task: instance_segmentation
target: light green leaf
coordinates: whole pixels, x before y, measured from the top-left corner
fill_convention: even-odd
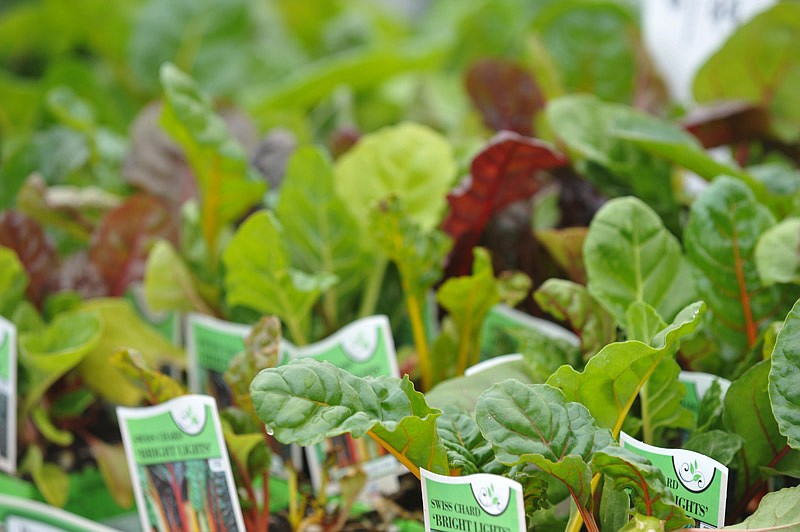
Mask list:
[[[618,532],[664,532],[665,530],[663,521],[655,517],[644,516],[636,512],[631,520],[626,523]]]
[[[710,316],[709,326],[719,345],[723,360],[729,362],[738,360],[756,343],[759,333],[768,323],[770,317],[779,314],[783,305],[780,287],[765,288],[760,281],[753,256],[757,241],[764,232],[775,224],[775,219],[767,208],[757,202],[749,188],[738,180],[724,176],[715,180],[700,196],[692,206],[684,237],[687,258],[691,262],[699,296],[708,304]]]
[[[80,97],[68,86],[60,85],[49,90],[46,95],[46,99],[48,110],[54,115],[57,120],[73,129],[87,133],[91,133],[97,126],[94,111],[89,103]]]
[[[605,204],[592,220],[584,245],[584,255],[587,271],[589,292],[610,311],[620,325],[626,323],[626,311],[632,302],[644,302],[654,307],[665,320],[671,320],[680,309],[693,300],[694,292],[686,262],[683,256],[679,242],[664,226],[656,213],[642,201],[632,197],[613,199]]]
[[[277,440],[283,443],[295,443],[305,446],[317,443],[328,437],[349,433],[356,438],[369,435],[390,452],[414,474],[418,476],[420,466],[439,474],[448,474],[447,452],[436,431],[436,418],[442,413],[438,410],[428,407],[422,394],[416,391],[407,376],[403,379],[385,377],[359,378],[328,363],[306,358],[293,361],[286,365],[265,370],[258,374],[251,384],[251,395],[257,414]]]
[[[248,162],[244,150],[230,134],[223,120],[215,114],[207,97],[201,92],[192,79],[169,62],[161,67],[160,73],[165,99],[162,113],[161,124],[183,149],[196,177],[200,193],[202,226],[203,234],[209,250],[213,253],[217,248],[218,233],[223,227],[239,218],[250,208],[260,203],[266,190],[266,184],[262,181],[252,181],[248,179]]]
[[[800,284],[800,242],[800,218],[788,218],[769,228],[761,234],[756,245],[754,257],[761,282],[763,286],[770,286],[777,283],[789,283]]]
[[[372,263],[364,248],[364,234],[351,213],[349,206],[337,196],[334,187],[333,169],[330,160],[320,149],[310,146],[298,148],[289,160],[275,212],[284,230],[284,237],[291,254],[292,264],[305,271],[335,275],[340,280],[335,287],[337,297],[344,297],[360,289]]]
[[[213,314],[213,312],[201,297],[196,288],[193,275],[178,253],[167,240],[157,240],[148,254],[145,268],[144,283],[144,296],[149,308],[155,312],[168,311],[173,310],[183,312],[199,312],[207,314]]]
[[[786,532],[800,528],[800,487],[796,486],[769,493],[764,496],[755,512],[741,523],[736,525],[726,527],[722,530],[781,530]]]
[[[36,445],[30,445],[19,467],[19,473],[30,473],[35,484],[47,503],[61,508],[66,504],[69,493],[69,476],[62,468],[55,464],[44,462],[44,457],[41,449]]]
[[[683,444],[683,448],[697,452],[712,458],[726,466],[730,465],[743,445],[743,441],[741,437],[735,434],[720,430],[712,430],[702,433],[695,433]]]
[[[589,293],[584,286],[574,282],[561,279],[549,278],[534,292],[534,298],[541,308],[552,315],[558,320],[567,321],[572,329],[580,339],[584,358],[588,359],[603,347],[616,339],[616,327],[614,319]]]
[[[370,221],[370,213],[378,203],[390,196],[398,197],[412,221],[424,231],[429,231],[439,223],[446,204],[445,196],[456,178],[456,166],[450,145],[441,135],[428,127],[414,123],[402,123],[366,135],[351,149],[338,160],[334,168],[336,192],[345,202],[360,224],[367,225]]]
[[[122,444],[110,444],[92,436],[87,442],[96,461],[105,485],[117,505],[123,508],[132,508],[134,501],[133,489],[131,483],[129,470],[124,448]]]
[[[579,373],[570,366],[562,366],[546,382],[562,390],[568,400],[581,402],[588,407],[599,426],[611,429],[614,436],[618,435],[639,392],[664,358],[672,356],[677,350],[680,339],[690,334],[698,326],[705,307],[701,301],[688,306],[677,315],[672,323],[655,337],[651,346],[638,341],[628,341],[609,344],[589,360],[583,372]]]
[[[797,385],[797,379],[800,374],[800,301],[798,301],[789,313],[779,334],[771,358],[771,367],[769,375],[769,397],[771,401],[772,411],[778,424],[780,432],[788,438],[788,444],[795,449],[800,449],[800,390]]]
[[[627,340],[637,340],[648,344],[657,333],[667,326],[656,310],[648,304],[642,301],[633,301],[626,311],[626,318],[625,325]]]
[[[682,367],[671,356],[662,358],[649,378],[640,391],[640,402],[643,427],[643,438],[646,443],[657,445],[663,445],[662,436],[663,430],[667,428],[677,428],[690,429],[696,424],[692,411],[686,408],[681,404],[686,394],[686,387],[677,380]]]
[[[28,283],[28,276],[16,253],[12,250],[6,247],[0,246],[0,315],[9,319],[12,317],[14,310],[23,299]]]
[[[497,461],[509,465],[531,462],[566,485],[579,507],[586,507],[591,497],[591,472],[587,463],[593,453],[611,443],[611,436],[608,431],[597,427],[589,411],[579,403],[567,402],[560,391],[548,385],[538,384],[528,385],[512,379],[499,382],[480,395],[476,409],[476,420],[485,438],[493,444]]]
[[[682,527],[693,522],[678,505],[674,503],[672,495],[666,485],[663,474],[660,469],[653,465],[646,459],[631,451],[615,445],[613,445],[594,453],[591,464],[593,472],[602,474],[612,481],[617,488],[626,488],[631,495],[631,501],[636,512],[644,516],[653,517],[665,522],[669,530]]]
[[[230,307],[243,306],[263,314],[276,315],[286,323],[296,343],[307,343],[308,318],[311,309],[324,290],[333,285],[336,279],[328,274],[310,275],[292,269],[288,251],[282,237],[282,229],[272,213],[261,211],[248,217],[236,232],[223,253],[223,262],[226,266],[224,281],[227,302]]]
[[[109,363],[127,377],[129,381],[142,390],[152,404],[159,404],[188,393],[181,384],[170,377],[149,367],[140,353],[129,349],[122,349],[113,354],[109,359]]]
[[[719,100],[743,100],[767,107],[770,112],[772,131],[787,142],[794,142],[800,139],[800,109],[796,104],[796,96],[800,81],[800,58],[795,52],[800,46],[800,6],[793,2],[779,2],[771,8],[759,14],[737,29],[697,72],[693,86],[694,97],[700,104]]]

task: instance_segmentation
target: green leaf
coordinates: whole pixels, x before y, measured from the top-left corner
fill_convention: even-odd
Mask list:
[[[291,254],[292,263],[305,271],[335,275],[340,280],[335,287],[338,297],[344,297],[360,289],[372,263],[364,248],[365,238],[348,205],[335,194],[332,164],[324,152],[317,148],[309,146],[297,149],[289,160],[275,212],[284,229],[284,237]]]
[[[125,450],[122,444],[111,444],[90,436],[87,442],[96,461],[105,486],[108,490],[116,504],[122,508],[131,508],[134,502],[134,498]]]
[[[447,451],[449,467],[451,471],[456,471],[459,476],[467,475],[486,471],[482,469],[494,459],[494,452],[491,445],[483,436],[474,418],[468,413],[453,407],[443,408],[443,414],[437,420],[437,427],[438,433]]]
[[[307,343],[308,317],[312,308],[322,293],[334,283],[335,279],[327,274],[309,275],[292,268],[280,225],[271,212],[261,211],[248,217],[236,232],[223,253],[223,262],[226,268],[224,279],[227,303],[230,307],[241,306],[249,308],[266,315],[277,315],[286,323],[296,343]]]
[[[800,390],[797,385],[797,378],[800,373],[800,301],[798,301],[786,317],[772,352],[769,379],[769,397],[771,401],[772,411],[778,424],[780,432],[788,438],[788,444],[795,449],[800,449]]]
[[[242,410],[251,415],[255,415],[250,394],[250,384],[260,370],[276,366],[280,359],[280,344],[282,336],[281,321],[275,316],[264,316],[254,325],[244,340],[245,346],[245,351],[236,355],[230,362],[223,376],[230,389],[234,399],[234,404],[238,405]]]
[[[144,396],[142,390],[131,383],[121,371],[110,364],[109,358],[122,347],[139,352],[148,367],[159,367],[163,364],[169,363],[181,368],[185,363],[185,353],[173,345],[157,330],[142,320],[129,301],[118,298],[102,298],[85,301],[79,310],[92,313],[102,323],[100,339],[81,362],[78,368],[86,387],[113,404],[128,406],[136,406]]]
[[[151,369],[144,360],[140,353],[132,350],[122,349],[113,354],[109,359],[109,363],[120,371],[134,384],[143,391],[152,404],[159,404],[188,393],[182,385],[170,377],[158,371]]]
[[[724,530],[782,530],[787,531],[796,530],[800,525],[800,487],[795,486],[768,493],[764,496],[755,512],[741,523],[733,526],[724,527]]]
[[[800,284],[800,231],[800,218],[788,218],[769,228],[762,233],[758,240],[755,249],[754,258],[762,286],[770,286],[777,283],[787,283]]]
[[[213,312],[201,297],[196,287],[193,275],[178,253],[168,241],[159,239],[155,242],[147,257],[144,278],[144,296],[149,308],[155,312],[175,310],[181,312],[199,312],[207,314],[213,314]]]
[[[769,108],[773,132],[787,142],[794,142],[800,139],[800,110],[796,104],[796,95],[800,82],[800,59],[793,51],[800,48],[800,6],[792,2],[781,2],[756,16],[738,28],[698,71],[694,80],[693,91],[695,99],[701,103],[727,99],[744,100]]]
[[[484,392],[479,398],[476,410],[476,420],[485,438],[493,444],[497,460],[508,465],[532,463],[567,486],[579,507],[586,507],[591,497],[591,472],[587,462],[595,451],[608,445],[612,441],[609,431],[597,428],[588,409],[579,403],[567,402],[560,391],[548,385],[538,384],[527,385],[512,379],[496,384]]]
[[[416,391],[407,376],[403,379],[385,377],[359,378],[329,363],[308,359],[299,359],[282,366],[265,370],[258,374],[251,384],[251,396],[257,413],[267,428],[278,441],[306,446],[315,444],[326,438],[348,433],[357,438],[369,434],[417,476],[420,466],[439,474],[448,474],[447,452],[436,431],[436,418],[442,413],[438,410],[428,407],[422,394]]]
[[[682,527],[693,522],[678,505],[674,503],[672,495],[666,485],[663,474],[660,469],[652,465],[650,461],[630,451],[616,445],[613,445],[594,453],[591,464],[594,472],[603,474],[614,483],[615,487],[627,489],[631,495],[631,501],[636,512],[644,516],[651,516],[665,522],[669,530]]]
[[[769,319],[782,309],[781,289],[777,287],[764,287],[760,281],[753,256],[758,238],[776,222],[769,210],[758,202],[746,185],[730,177],[722,176],[714,181],[700,196],[692,206],[684,237],[687,257],[694,267],[693,272],[699,295],[708,305],[710,316],[709,328],[719,344],[723,360],[730,362],[740,359],[748,349],[755,345],[760,331],[768,324]]]
[[[683,444],[683,448],[695,451],[712,458],[724,465],[729,466],[733,461],[736,455],[742,447],[743,441],[740,436],[721,430],[712,430],[702,433],[695,433]]]
[[[443,136],[426,126],[414,123],[402,123],[366,135],[337,161],[334,172],[336,191],[346,204],[359,223],[365,226],[370,223],[370,213],[378,203],[391,195],[399,198],[410,219],[424,231],[429,231],[439,223],[446,204],[445,197],[456,176],[456,166],[450,145]]]
[[[28,277],[25,270],[16,253],[12,250],[6,247],[0,246],[0,315],[10,319],[18,304],[24,299],[26,290],[28,283]]]
[[[36,405],[50,386],[62,376],[75,367],[99,344],[102,328],[99,318],[89,312],[72,312],[58,315],[43,331],[23,334],[19,337],[20,361],[30,373],[30,386],[25,397],[25,411]]]
[[[616,339],[616,326],[613,318],[589,293],[584,286],[574,282],[561,279],[549,278],[534,292],[534,299],[541,308],[552,315],[558,320],[567,321],[572,329],[580,339],[584,358],[588,359],[603,347]]]
[[[561,366],[546,382],[562,390],[568,400],[581,402],[587,406],[600,427],[612,429],[612,435],[617,436],[639,392],[665,357],[670,357],[677,351],[679,340],[693,332],[698,325],[705,307],[701,301],[688,306],[677,315],[672,323],[655,337],[651,346],[638,341],[628,341],[609,344],[589,360],[583,372],[579,373],[570,366]]]
[[[662,358],[640,392],[640,403],[643,426],[643,438],[645,442],[656,445],[662,445],[662,438],[663,430],[667,428],[677,428],[690,429],[696,424],[692,411],[686,408],[681,404],[686,394],[686,387],[677,380],[682,368],[672,356]]]
[[[626,311],[626,318],[625,325],[627,340],[637,340],[648,344],[656,334],[667,326],[656,310],[648,304],[642,301],[633,301]]]
[[[546,109],[546,116],[550,127],[566,145],[577,169],[610,197],[634,195],[642,199],[664,218],[670,227],[677,226],[677,204],[672,185],[672,169],[669,163],[652,155],[634,143],[614,136],[614,132],[619,125],[635,123],[660,123],[657,119],[626,106],[606,103],[594,96],[586,94],[575,94],[561,97],[550,101]],[[664,127],[679,131],[679,126],[666,124]]]
[[[55,464],[44,462],[42,450],[36,445],[30,445],[19,467],[19,473],[30,473],[36,486],[41,493],[47,503],[61,508],[66,504],[69,492],[69,476],[62,468]]]
[[[266,189],[265,182],[248,180],[248,163],[244,150],[230,134],[223,120],[215,114],[207,97],[201,92],[192,79],[168,62],[161,67],[160,73],[165,99],[160,123],[184,150],[197,180],[201,201],[201,214],[203,234],[209,250],[213,253],[217,248],[218,233],[223,227],[239,218],[250,208],[260,203]]]
[[[614,483],[609,481],[602,484],[602,491],[600,495],[600,511],[599,515],[600,519],[600,530],[619,530],[628,524],[630,517],[630,497],[627,490],[621,488],[617,488]]]
[[[683,256],[679,242],[663,225],[657,214],[642,201],[631,197],[611,200],[600,209],[592,221],[584,245],[584,258],[586,263],[589,293],[608,309],[619,324],[626,324],[626,311],[633,302],[643,302],[653,306],[664,319],[671,320],[680,309],[693,300],[694,292],[686,262]]]
[[[255,478],[270,469],[271,455],[268,450],[264,434],[260,432],[239,434],[227,422],[223,421],[223,432],[227,448],[230,454],[235,474],[241,475],[240,469],[244,469],[251,478]]]
[[[663,521],[655,517],[644,516],[638,513],[636,513],[618,532],[664,532],[665,530]]]
[[[704,432],[713,429],[722,428],[721,424],[723,409],[723,392],[718,380],[715,379],[709,388],[702,397],[698,406],[697,421],[697,428],[696,432]]]

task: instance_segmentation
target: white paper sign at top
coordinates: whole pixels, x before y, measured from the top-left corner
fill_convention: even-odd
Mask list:
[[[641,0],[644,43],[654,62],[663,77],[673,99],[684,104],[692,104],[692,84],[697,70],[725,41],[736,28],[762,11],[775,4],[778,0]]]

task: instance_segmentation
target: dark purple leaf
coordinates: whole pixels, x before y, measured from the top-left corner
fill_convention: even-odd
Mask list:
[[[29,282],[26,293],[27,297],[36,305],[40,306],[45,296],[50,291],[53,274],[58,269],[59,258],[55,247],[38,222],[22,213],[13,210],[9,210],[0,214],[0,245],[14,250],[17,254],[29,277]]]
[[[130,197],[119,207],[110,212],[104,217],[98,230],[93,236],[89,251],[90,260],[95,266],[107,284],[111,296],[121,296],[131,282],[142,280],[147,256],[151,246],[158,239],[166,239],[176,245],[178,234],[178,225],[163,202],[152,196],[141,194]]]
[[[508,130],[524,135],[533,135],[533,120],[535,113],[543,107],[544,102],[543,97],[531,74],[514,63],[503,59],[484,59],[474,64],[468,71],[465,78],[466,89],[474,104],[481,113],[485,126],[495,131]]]
[[[765,138],[769,137],[769,117],[765,107],[755,106],[747,102],[732,101],[713,106],[700,108],[692,112],[682,120],[683,126],[699,140],[705,148],[709,148]]]

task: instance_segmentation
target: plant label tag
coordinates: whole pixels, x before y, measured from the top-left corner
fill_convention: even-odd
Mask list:
[[[503,476],[487,474],[478,474],[456,477],[443,476],[420,468],[424,523],[426,532],[437,531],[445,532],[454,531],[479,532],[523,532],[527,530],[522,488],[519,483]]]
[[[200,530],[237,531],[244,530],[242,514],[225,443],[216,403],[212,397],[200,395],[185,395],[155,406],[137,408],[117,407],[117,413],[142,529],[163,532],[178,530]]]
[[[108,527],[52,506],[40,502],[7,495],[0,495],[0,529],[9,532],[114,532],[114,529]]]
[[[686,104],[692,103],[692,82],[697,71],[702,65],[724,42],[738,26],[774,4],[778,0],[648,0],[641,3],[643,37],[644,45],[661,73],[672,97],[677,101]]]
[[[723,399],[731,383],[729,380],[712,374],[697,372],[691,372],[681,371],[678,378],[679,382],[685,386],[687,392],[681,404],[686,408],[690,410],[697,416],[699,412],[699,406],[702,399],[706,393],[711,387],[714,381],[717,381],[721,389]]]
[[[135,283],[126,293],[126,298],[130,300],[143,320],[152,326],[177,347],[181,345],[181,314],[175,311],[155,312],[148,305],[144,295],[144,289],[142,283]]]
[[[17,424],[16,420],[17,402],[17,395],[16,391],[17,383],[17,340],[16,325],[0,316],[0,469],[13,475],[16,471],[17,437]]]
[[[327,361],[359,377],[378,376],[399,377],[399,372],[394,343],[388,318],[382,314],[363,318],[349,324],[333,335],[319,342],[298,348],[294,356],[298,358],[312,357],[320,361]],[[390,493],[397,490],[397,476],[407,471],[403,465],[370,438],[353,439],[348,433],[327,440],[320,444],[306,448],[311,478],[315,489],[321,489],[323,464],[327,464],[326,459],[333,461],[334,466],[328,468],[330,478],[326,491],[330,494],[338,492],[338,480],[360,468],[367,476],[366,495],[373,492]]]
[[[665,477],[667,486],[673,495],[676,504],[685,510],[687,515],[695,520],[697,528],[720,528],[724,526],[728,480],[728,468],[709,457],[693,451],[678,449],[670,449],[655,447],[634,439],[623,432],[620,436],[620,445],[650,460],[652,464],[661,470]]]
[[[481,355],[483,359],[491,358],[495,356],[518,352],[519,342],[514,335],[514,331],[534,331],[538,334],[558,339],[562,339],[575,345],[579,345],[579,340],[573,333],[551,322],[537,318],[504,304],[497,304],[492,307],[484,319],[481,330]]]

